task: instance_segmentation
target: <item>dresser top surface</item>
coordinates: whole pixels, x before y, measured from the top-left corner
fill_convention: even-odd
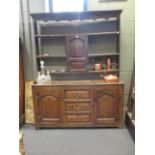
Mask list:
[[[52,82],[40,83],[42,84],[34,83],[33,86],[39,86],[44,85],[42,86],[48,85],[46,86],[53,85],[121,85],[125,83],[122,81],[117,82],[113,83],[107,83],[103,80],[68,80],[62,81],[58,80],[60,81],[54,80],[50,81]]]

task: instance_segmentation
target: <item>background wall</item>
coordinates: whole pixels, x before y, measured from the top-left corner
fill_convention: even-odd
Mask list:
[[[129,93],[130,83],[133,66],[133,64],[135,57],[135,27],[135,4],[134,0],[130,0],[119,2],[102,2],[102,3],[97,0],[86,0],[88,1],[87,6],[87,10],[89,11],[102,10],[108,10],[121,9],[123,10],[121,16],[121,22],[120,49],[120,77],[125,83],[125,94],[124,96],[125,104],[127,103],[128,93]],[[33,41],[32,36],[32,23],[31,18],[29,15],[30,13],[45,12],[45,0],[20,0],[20,11],[19,9],[20,15],[20,20],[19,25],[20,31],[20,36],[24,44],[24,67],[25,79],[28,80],[34,80],[36,77],[36,73],[35,50]]]

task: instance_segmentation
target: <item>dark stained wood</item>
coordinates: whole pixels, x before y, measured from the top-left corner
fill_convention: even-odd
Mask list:
[[[86,57],[87,55],[87,50],[88,38],[86,36],[72,35],[74,36],[70,36],[66,37],[67,45],[67,54],[69,58]]]
[[[114,84],[104,83],[103,80],[91,80],[89,81],[72,81],[68,82],[64,81],[54,81],[50,84],[51,83],[44,84],[38,85],[40,84],[33,84],[32,89],[33,87],[33,99],[35,114],[35,124],[36,128],[53,127],[122,127],[124,123],[123,103],[124,87],[124,83],[120,82]]]
[[[53,55],[38,55],[35,57],[40,58],[66,58],[66,56],[64,55],[60,56],[62,55],[51,56]]]
[[[23,55],[22,51],[23,53],[22,49],[21,40],[19,40],[19,125],[21,126],[25,121],[25,86],[24,75],[23,64],[23,60],[22,55]]]
[[[118,17],[122,11],[123,10],[108,10],[104,11],[93,11],[77,12],[71,12],[55,13],[34,13],[30,15],[34,18],[32,19],[39,20],[45,20],[43,21],[50,20],[74,20],[78,18],[79,16],[82,21],[82,19],[86,19],[95,18],[93,19],[100,18],[107,18],[112,16],[113,17]]]
[[[97,89],[95,87],[95,90],[93,92],[95,103],[96,101],[95,108],[95,113],[96,119],[95,117],[95,122],[100,124],[108,122],[116,122],[120,120],[120,117],[122,117],[123,111],[121,103],[122,103],[122,96],[118,89],[114,89],[114,88],[110,90],[111,89],[106,90],[101,88]],[[123,121],[122,123],[121,121],[119,125],[121,126],[123,125]]]
[[[81,33],[79,34],[79,32],[78,35],[82,36],[83,35],[87,36],[86,35],[88,36],[97,35],[99,36],[102,35],[111,35],[115,34],[113,35],[121,33],[118,31],[112,31],[110,32],[98,32],[94,33],[96,32],[92,33],[94,32],[90,33]],[[75,36],[77,35],[77,34],[77,33],[73,34],[74,33],[70,34],[57,34],[43,35],[37,35],[36,33],[35,37],[40,38],[50,38],[48,37],[53,38],[57,38],[57,36],[59,40],[59,37],[72,36],[70,35]]]
[[[63,110],[64,106],[62,101],[63,91],[57,91],[53,89],[49,90],[51,91],[46,91],[38,90],[36,93],[36,100],[38,104],[34,104],[35,116],[35,120],[38,122],[49,122],[53,124],[61,124],[63,121]],[[38,128],[37,125],[36,128]]]
[[[76,104],[75,100],[73,103],[73,101],[71,102],[66,102],[65,105],[65,110],[68,111],[91,111],[91,104],[88,102],[77,102]]]
[[[99,78],[98,74],[102,73],[101,72],[109,74],[109,73],[113,73],[119,76],[119,51],[120,42],[119,44],[120,30],[120,15],[123,10],[107,10],[103,11],[94,11],[76,12],[54,13],[32,13],[31,16],[33,18],[35,47],[36,51],[37,70],[40,71],[40,60],[44,59],[46,65],[51,61],[54,63],[50,63],[49,67],[56,69],[58,65],[55,60],[58,59],[65,62],[61,66],[62,68],[66,68],[66,72],[57,72],[53,73],[53,79],[75,79],[75,76],[71,73],[84,74],[83,79],[86,79],[89,75],[89,79]],[[105,66],[101,68],[104,69],[99,72],[94,70],[94,64],[99,63],[105,65],[109,56],[112,60],[112,63],[116,63],[117,65],[116,71],[113,67],[108,71],[104,70]],[[59,56],[50,55],[52,53],[57,53],[57,50],[59,50],[59,45],[52,45],[55,41],[61,45],[64,53],[66,50],[66,55],[63,53]],[[65,40],[65,46],[62,44],[60,39]],[[46,46],[49,46],[51,51],[46,51]],[[87,38],[92,38],[93,36],[94,40],[91,41]],[[49,55],[42,55],[43,52]],[[72,20],[76,20],[75,24]],[[41,45],[40,40],[43,40]],[[96,36],[99,39],[95,39]],[[38,27],[40,27],[40,32]],[[105,40],[107,36],[107,41]],[[64,74],[64,76],[60,75]],[[70,73],[70,77],[68,76]]]
[[[83,90],[77,91],[78,90],[73,91],[67,90],[69,91],[65,91],[65,98],[71,98],[75,99],[86,98],[90,98],[90,91],[81,91]]]
[[[97,57],[110,56],[119,56],[119,53],[104,53],[102,54],[89,54],[88,57]],[[40,58],[65,58],[68,56],[64,55],[54,55],[56,56],[50,55],[38,55],[35,57]]]
[[[77,75],[82,74],[82,75],[85,74],[95,74],[108,73],[118,73],[119,71],[119,69],[111,69],[107,71],[107,70],[93,71],[85,71],[85,69],[83,69],[83,72],[63,72],[58,71],[56,72],[52,72],[52,75],[58,74],[62,75],[60,74],[64,75],[62,74],[79,74]],[[75,71],[75,69],[73,70]],[[78,70],[79,70],[79,69],[78,68]],[[81,70],[82,70],[82,69],[81,68]]]
[[[67,54],[67,58],[68,66],[69,71],[73,72],[80,71],[86,71],[87,61],[87,50],[88,38],[87,36],[73,35],[74,36],[70,36],[66,37]]]
[[[56,73],[59,76],[70,74],[72,80],[77,76],[86,75],[85,79],[90,77],[90,79],[98,77],[100,78],[98,74],[103,73],[109,74],[110,73],[115,73],[119,74],[119,67],[112,69],[112,68],[108,71],[103,67],[101,71],[94,71],[93,68],[94,64],[101,63],[104,65],[107,60],[107,56],[111,58],[113,63],[119,64],[119,37],[120,31],[119,26],[121,10],[113,10],[109,11],[100,11],[78,12],[54,13],[31,14],[34,25],[34,35],[38,65],[39,63],[40,58],[44,58],[40,52],[38,43],[40,39],[44,40],[51,40],[56,39],[57,42],[59,38],[65,37],[65,45],[66,57],[62,55],[62,57],[54,57],[48,56],[45,58],[59,58],[60,62],[64,57],[65,63],[63,67],[67,68],[66,72],[57,72],[53,73],[53,77]],[[124,88],[124,84],[121,82],[110,84],[112,83],[106,83],[102,80],[81,80],[79,81],[54,81],[44,84],[33,84],[33,95],[35,114],[35,124],[36,128],[47,127],[122,127],[124,123],[123,102]],[[77,26],[65,25],[64,30],[62,29],[63,25],[59,26],[59,24],[63,24],[62,20],[69,20],[68,24],[72,20],[78,20],[80,21]],[[37,23],[42,29],[42,33],[37,32]],[[116,47],[106,47],[111,43],[116,44]],[[92,36],[94,40],[88,42],[88,36]],[[56,25],[52,25],[50,20],[54,21]],[[101,49],[99,44],[100,44],[106,45]],[[83,24],[88,24],[88,29]],[[43,59],[48,62],[50,59]],[[43,53],[46,53],[42,47]],[[80,23],[84,21],[88,23]],[[102,25],[98,24],[98,20]],[[94,38],[97,36],[99,40]],[[47,42],[49,47],[51,44]],[[42,23],[37,22],[39,21],[43,21]],[[41,68],[37,67],[38,71]],[[47,44],[44,42],[43,46]],[[52,50],[53,45],[50,49]],[[64,41],[63,46],[64,48]]]
[[[81,71],[86,72],[87,60],[88,59],[83,60],[75,59],[74,60],[68,59],[68,70],[71,72],[83,72]]]
[[[110,56],[119,56],[119,53],[111,53],[107,52],[109,53],[97,54],[89,54],[88,57],[97,57]]]
[[[91,123],[92,122],[91,115],[89,114],[66,114],[66,123]]]

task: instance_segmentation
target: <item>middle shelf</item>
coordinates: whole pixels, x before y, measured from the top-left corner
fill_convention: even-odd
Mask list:
[[[110,56],[119,56],[119,53],[114,52],[116,53],[113,52],[109,53],[110,52],[103,52],[103,54],[88,54],[88,57],[97,57]],[[67,58],[67,56],[65,55],[55,55],[45,54],[41,54],[43,55],[38,55],[35,57],[40,58]]]

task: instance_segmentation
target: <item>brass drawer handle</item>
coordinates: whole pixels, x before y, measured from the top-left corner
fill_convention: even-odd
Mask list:
[[[78,99],[82,96],[80,95],[75,96],[76,99]]]
[[[80,107],[77,105],[76,109],[77,111],[80,110]]]

